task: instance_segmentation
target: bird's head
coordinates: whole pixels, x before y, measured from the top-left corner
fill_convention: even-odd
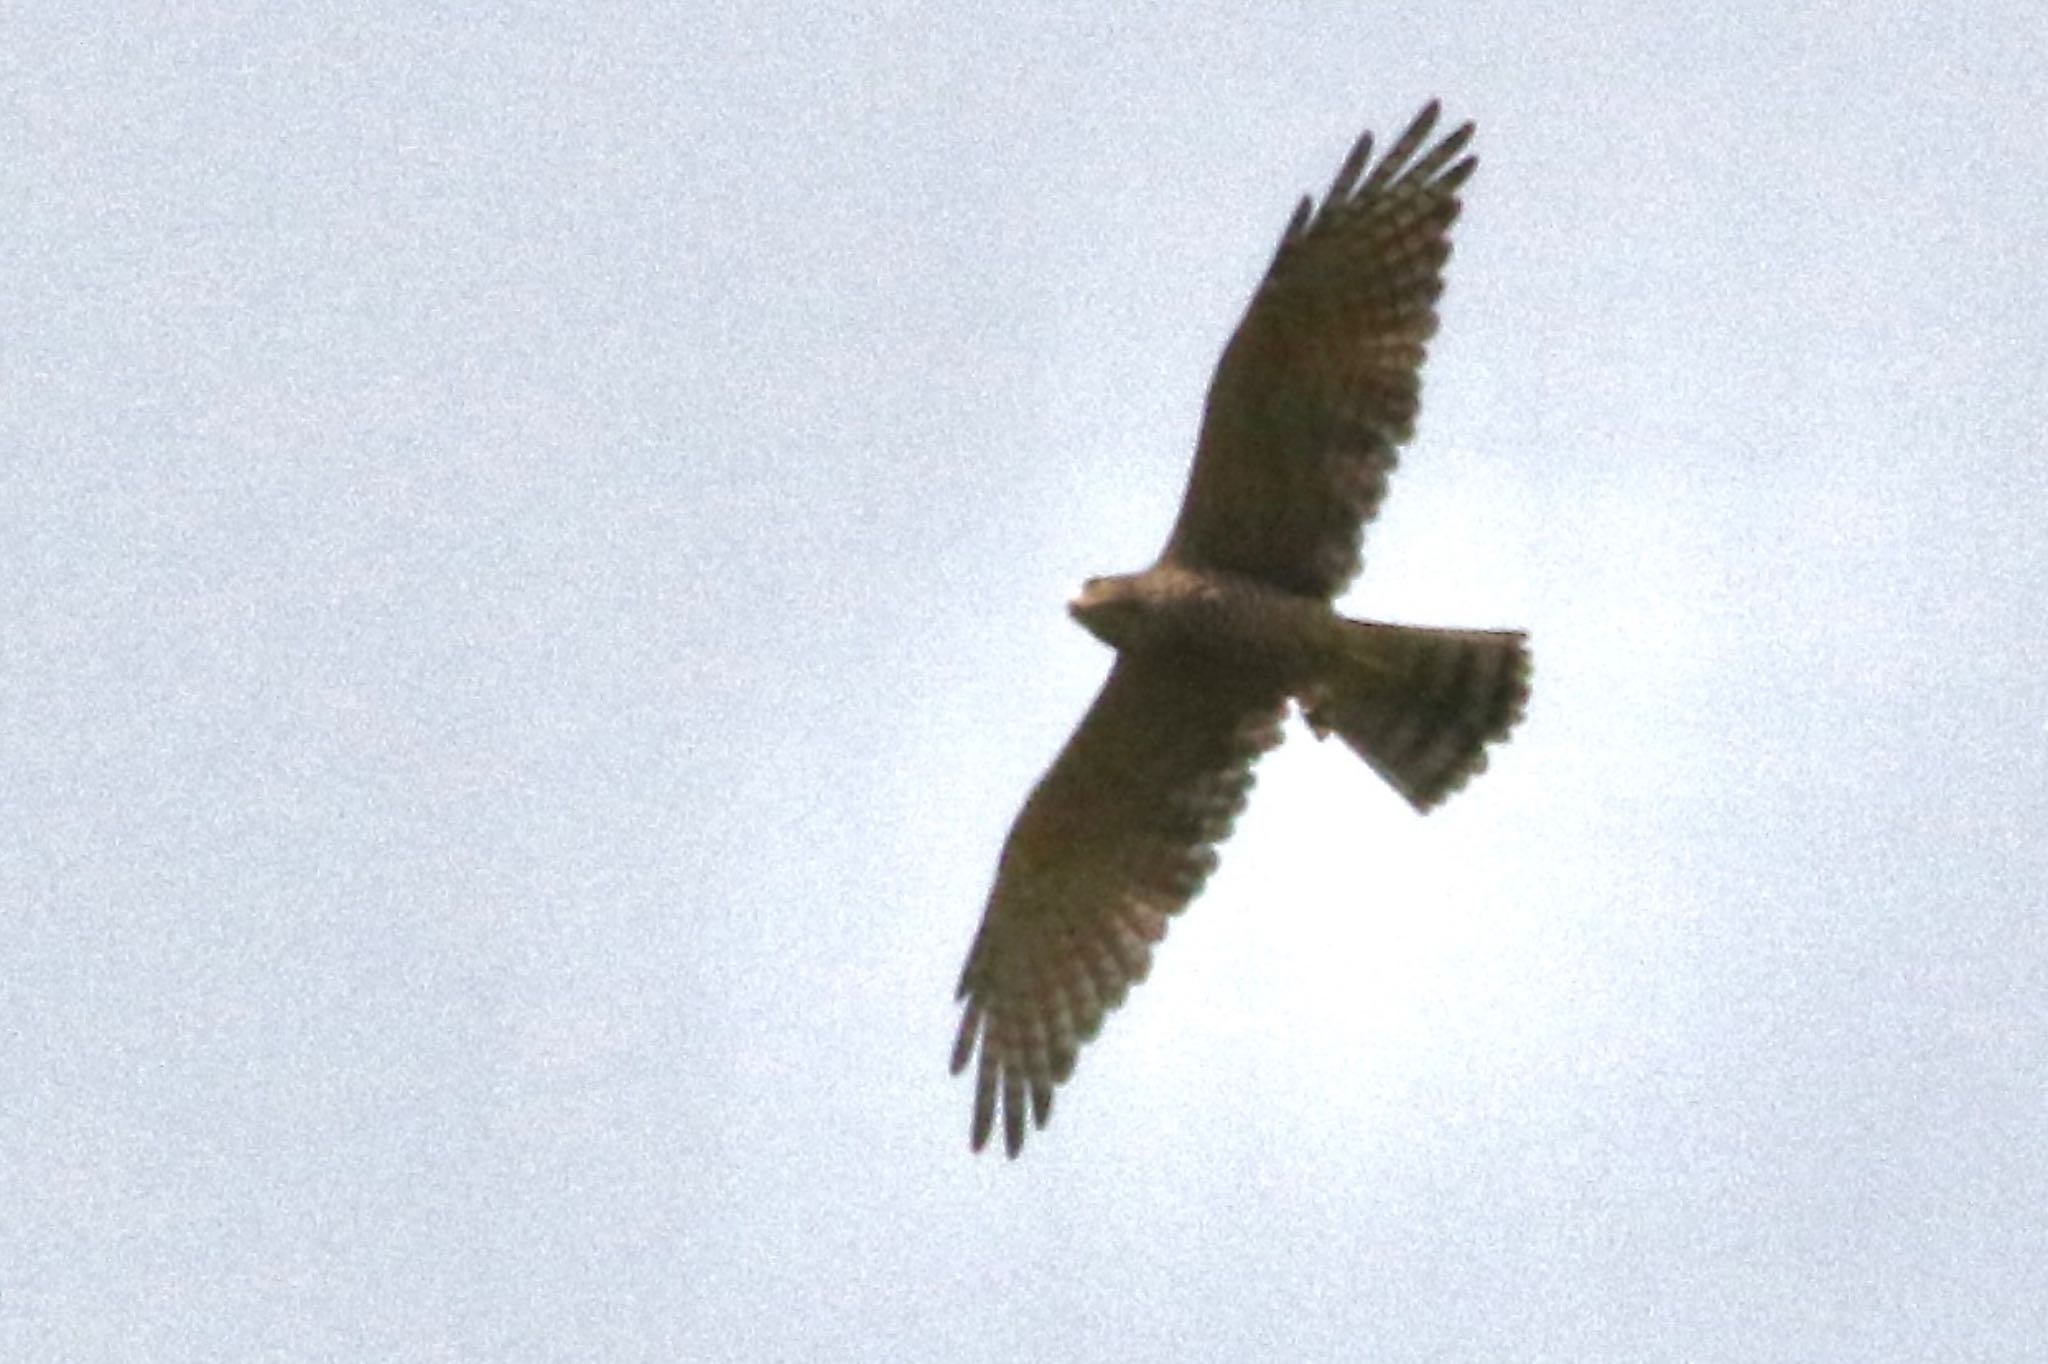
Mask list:
[[[1067,605],[1069,614],[1101,641],[1114,647],[1121,647],[1130,635],[1132,622],[1142,609],[1133,575],[1111,575],[1086,579]]]

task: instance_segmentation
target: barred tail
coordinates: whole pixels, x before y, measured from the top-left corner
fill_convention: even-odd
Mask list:
[[[1486,767],[1486,746],[1504,738],[1521,717],[1529,689],[1530,664],[1523,632],[1436,629],[1342,620],[1341,661],[1301,698],[1303,712],[1319,738],[1335,732],[1420,812],[1429,810]]]

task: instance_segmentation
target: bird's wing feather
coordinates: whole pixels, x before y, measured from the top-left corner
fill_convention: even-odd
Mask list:
[[[1362,526],[1375,515],[1398,447],[1410,437],[1419,402],[1418,372],[1437,324],[1435,308],[1462,186],[1477,162],[1463,153],[1473,133],[1468,122],[1429,146],[1439,109],[1433,101],[1371,169],[1371,135],[1361,138],[1336,175],[1319,210],[1304,198],[1286,228],[1270,267],[1219,361],[1183,506],[1163,558],[1192,566],[1233,570],[1301,594],[1333,598],[1359,570]]]
[[[1285,696],[1267,684],[1242,681],[1199,659],[1121,656],[1092,706],[1025,804],[1006,842],[983,921],[958,985],[964,1011],[951,1063],[956,1074],[980,1051],[971,1141],[978,1150],[988,1141],[1000,1106],[1006,1149],[1014,1157],[1022,1146],[1027,1112],[1042,1127],[1056,1086],[1070,1075],[1078,1049],[1149,968],[1152,946],[1205,882],[1252,784],[1253,761],[1279,741]]]

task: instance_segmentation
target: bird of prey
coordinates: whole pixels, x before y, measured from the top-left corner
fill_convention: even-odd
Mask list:
[[[1521,718],[1530,669],[1521,631],[1435,629],[1346,619],[1331,606],[1359,570],[1362,527],[1376,512],[1398,448],[1410,438],[1460,189],[1474,169],[1469,122],[1431,143],[1440,108],[1433,100],[1376,163],[1370,132],[1355,143],[1318,207],[1302,198],[1213,375],[1185,499],[1159,559],[1143,572],[1088,579],[1069,606],[1070,615],[1117,653],[1105,685],[1014,821],[957,990],[964,1009],[950,1064],[957,1075],[978,1054],[970,1143],[980,1151],[1000,1116],[1007,1154],[1020,1153],[1028,1119],[1041,1128],[1081,1046],[1149,969],[1153,945],[1205,883],[1252,785],[1255,760],[1278,743],[1287,706],[1296,705],[1318,738],[1334,733],[1422,813],[1485,767],[1487,749]]]

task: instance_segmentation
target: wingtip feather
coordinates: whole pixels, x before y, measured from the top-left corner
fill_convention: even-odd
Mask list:
[[[1348,195],[1370,158],[1374,140],[1372,132],[1368,129],[1361,134],[1334,177],[1324,197],[1326,203],[1337,202]]]
[[[984,1045],[978,1070],[971,1125],[970,1140],[971,1149],[978,1154],[987,1144],[993,1128],[996,1088],[995,1059],[992,1051]]]
[[[969,1002],[963,1014],[950,1059],[950,1074],[957,1075],[963,1071],[972,1054],[981,1019],[981,1010],[978,1002]]]

